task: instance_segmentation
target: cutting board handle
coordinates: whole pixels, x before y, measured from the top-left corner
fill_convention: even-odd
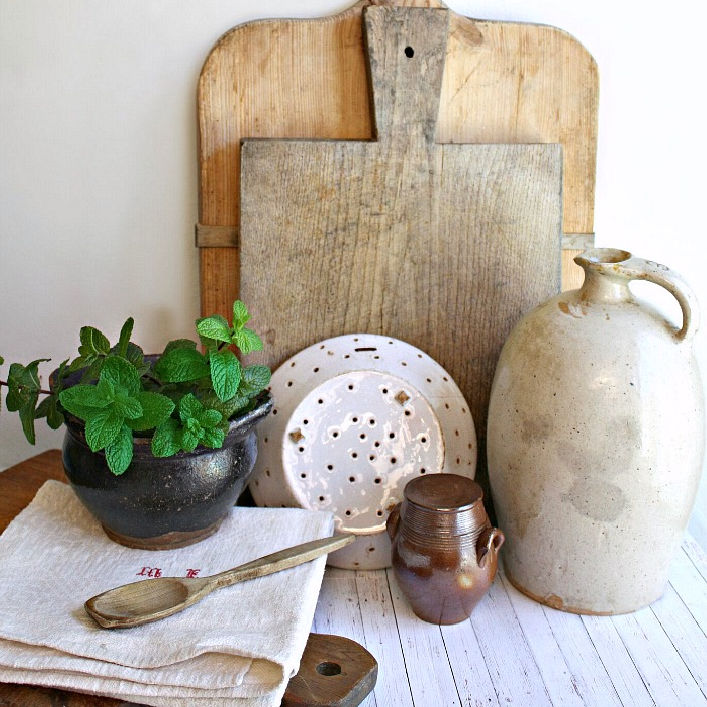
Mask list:
[[[368,59],[369,77],[376,135],[379,142],[419,141],[433,144],[435,138],[442,79],[446,54],[449,22],[449,10],[440,9],[370,6],[363,9],[363,36]]]

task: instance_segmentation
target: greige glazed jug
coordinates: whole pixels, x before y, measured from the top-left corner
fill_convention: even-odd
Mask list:
[[[454,624],[466,619],[489,588],[496,575],[499,550],[504,541],[504,533],[492,527],[482,503],[482,488],[471,479],[453,474],[443,473],[418,477],[407,484],[404,490],[404,501],[393,509],[387,521],[387,529],[392,541],[392,566],[399,585],[418,617],[435,624]]]
[[[671,560],[679,550],[698,487],[704,448],[704,407],[702,386],[691,343],[698,325],[697,303],[686,283],[666,267],[619,250],[595,248],[574,259],[586,271],[583,288],[558,295],[529,313],[513,330],[501,353],[492,389],[488,425],[488,467],[495,508],[508,540],[503,563],[510,581],[529,596],[556,608],[582,613],[612,614],[632,611],[657,599],[663,593]],[[683,326],[675,330],[659,313],[634,298],[628,286],[631,280],[647,280],[665,288],[680,302]]]

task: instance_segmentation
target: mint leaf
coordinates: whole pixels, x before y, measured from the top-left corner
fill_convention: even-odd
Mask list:
[[[204,405],[192,394],[190,393],[183,396],[179,404],[179,415],[182,422],[187,422],[188,419],[192,418],[196,419],[204,412]]]
[[[200,424],[205,428],[213,428],[217,425],[222,421],[222,414],[218,411],[214,409],[208,409],[201,413],[197,418]]]
[[[206,358],[199,352],[194,349],[184,348],[176,348],[163,355],[156,363],[154,369],[161,381],[168,383],[174,383],[194,381],[209,375],[209,368]]]
[[[133,457],[133,442],[132,431],[127,425],[123,424],[114,440],[106,448],[106,459],[110,469],[114,475],[121,475],[127,469],[131,462]]]
[[[210,353],[209,359],[211,371],[211,378],[215,392],[219,399],[223,401],[230,399],[236,394],[241,377],[241,367],[239,362],[234,353],[227,349],[222,350],[224,351]]]
[[[126,357],[128,344],[133,330],[134,321],[132,317],[129,317],[126,321],[121,329],[119,340],[116,353],[122,357]]]
[[[93,327],[85,326],[80,329],[80,340],[81,344],[79,348],[79,354],[84,357],[103,355],[108,355],[110,348],[110,344],[107,338],[103,335],[101,331]]]
[[[220,315],[215,315],[197,320],[196,325],[196,329],[200,336],[217,341],[230,343],[232,331],[226,319]]]
[[[47,424],[53,429],[58,429],[64,421],[64,417],[58,408],[58,400],[56,395],[50,395],[45,397],[35,410],[35,419],[39,419],[43,417],[47,417]]]
[[[181,438],[179,424],[174,418],[169,418],[157,428],[151,442],[151,448],[152,454],[156,457],[167,457],[176,454],[181,448],[180,442]]]
[[[121,391],[116,394],[112,407],[113,411],[122,418],[135,419],[140,418],[143,413],[142,405],[133,397]]]
[[[238,394],[249,398],[255,396],[269,385],[271,377],[270,369],[266,366],[260,365],[252,365],[244,368],[241,384],[240,383]]]
[[[133,430],[142,431],[157,427],[167,420],[174,409],[175,405],[167,396],[152,392],[143,392],[136,393],[135,397],[142,407],[143,412],[140,417],[125,421]]]
[[[100,450],[111,444],[117,437],[123,425],[123,419],[113,409],[100,410],[90,415],[86,421],[85,428],[85,435],[87,443],[90,449],[95,452]]]
[[[166,346],[164,350],[163,355],[168,353],[173,350],[186,348],[196,350],[197,345],[194,341],[186,339],[177,339],[169,342]]]
[[[205,429],[201,442],[205,446],[211,448],[221,448],[225,438],[225,433],[223,429],[219,428],[214,428],[210,429]]]
[[[214,409],[222,414],[222,420],[227,420],[247,405],[249,401],[248,397],[240,395],[240,391],[237,395],[226,401],[221,401],[212,390],[211,392],[203,396],[202,400],[206,408]]]
[[[130,363],[124,359],[117,356],[109,356],[105,361],[101,374],[101,380],[106,380],[110,382],[115,386],[124,388],[130,394],[136,394],[141,388],[140,377],[135,367]]]
[[[63,390],[59,394],[59,400],[62,406],[66,411],[80,419],[85,420],[91,415],[95,413],[102,408],[106,407],[110,403],[99,392],[97,386],[93,385],[79,384]]]
[[[18,411],[24,434],[28,442],[34,446],[36,440],[34,422],[36,417],[35,412],[39,395],[40,385],[38,370],[38,364],[49,359],[37,359],[26,366],[16,363],[10,365],[7,384],[9,389],[6,400],[7,411]]]
[[[182,450],[186,452],[192,452],[198,446],[199,442],[199,436],[193,433],[188,430],[183,430],[181,435],[181,439],[180,444]]]
[[[246,327],[241,328],[234,333],[232,341],[240,350],[244,355],[256,351],[263,350],[263,345],[261,339],[253,330]]]
[[[240,329],[250,320],[250,316],[245,304],[240,300],[236,300],[233,305],[233,327],[236,331]]]

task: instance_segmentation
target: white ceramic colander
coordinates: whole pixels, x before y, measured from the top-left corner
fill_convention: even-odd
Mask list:
[[[290,506],[333,511],[338,531],[358,534],[357,541],[329,556],[329,565],[353,569],[376,569],[390,566],[390,543],[384,527],[389,510],[402,499],[403,488],[409,480],[421,474],[451,472],[474,478],[477,448],[473,420],[461,391],[444,369],[424,352],[399,340],[379,336],[359,334],[333,338],[311,346],[282,364],[273,374],[271,388],[276,403],[271,415],[260,424],[258,461],[249,487],[257,504],[267,506]]]

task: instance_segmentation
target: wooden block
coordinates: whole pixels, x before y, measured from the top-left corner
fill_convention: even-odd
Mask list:
[[[520,145],[464,145],[436,143],[436,124],[448,33],[448,11],[413,8],[368,7],[363,13],[377,135],[376,141],[244,140],[241,156],[241,292],[267,345],[260,360],[272,366],[319,340],[343,334],[363,332],[400,338],[427,352],[449,371],[470,403],[482,451],[490,387],[501,346],[522,313],[559,291],[562,172],[561,146],[554,144]],[[482,457],[480,481],[488,497]]]
[[[375,685],[377,677],[377,663],[371,654],[356,642],[344,637],[311,633],[297,675],[290,680],[282,702],[282,707],[355,707],[368,695]]]

